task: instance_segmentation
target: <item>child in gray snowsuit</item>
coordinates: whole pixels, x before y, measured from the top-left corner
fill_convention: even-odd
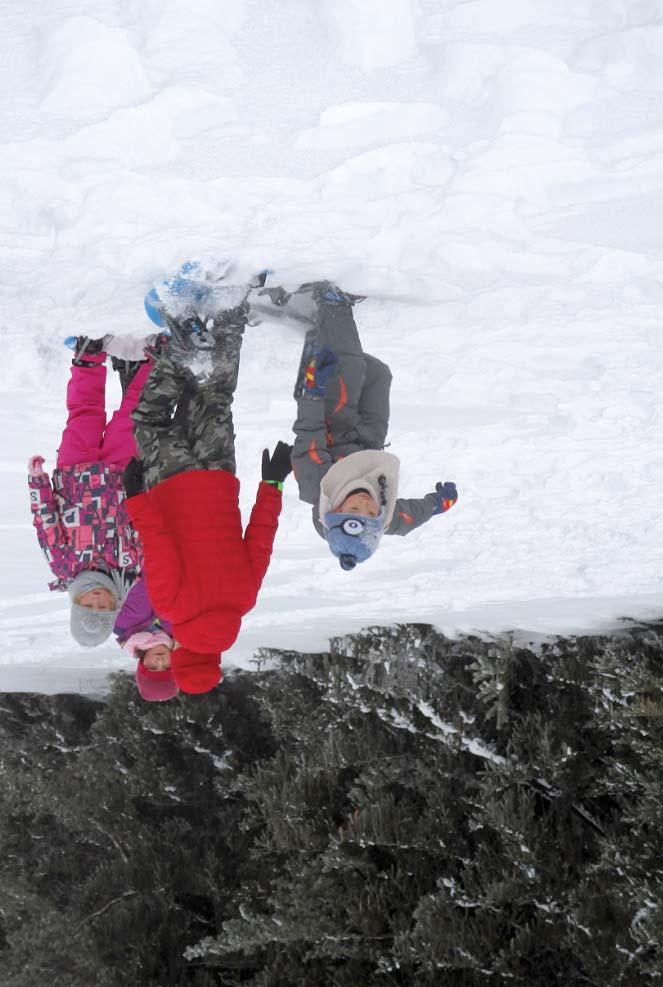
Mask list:
[[[363,351],[353,315],[353,305],[362,298],[345,293],[327,281],[301,285],[291,296],[280,288],[264,289],[276,306],[287,306],[287,313],[309,326],[295,391],[297,417],[293,427],[296,435],[291,459],[301,500],[313,505],[313,524],[346,571],[373,555],[382,534],[405,535],[453,506],[457,499],[456,486],[450,482],[437,482],[435,491],[416,499],[398,498],[399,459],[383,450],[388,429],[391,371],[385,363]]]

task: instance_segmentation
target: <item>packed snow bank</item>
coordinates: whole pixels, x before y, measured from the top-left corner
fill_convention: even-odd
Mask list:
[[[233,256],[246,272],[267,265],[287,284],[324,276],[370,296],[356,311],[365,348],[390,363],[394,373],[390,449],[402,459],[402,494],[421,497],[440,479],[457,481],[459,505],[406,539],[387,539],[372,562],[347,575],[328,557],[290,480],[275,555],[257,607],[227,661],[246,663],[256,645],[323,647],[328,635],[388,621],[429,620],[445,631],[520,627],[535,632],[599,629],[623,616],[648,617],[659,610],[663,556],[661,533],[661,256],[663,32],[655,6],[614,1],[563,11],[551,1],[441,5],[433,0],[319,4],[198,0],[134,5],[78,0],[63,13],[46,4],[2,15],[0,30],[7,56],[0,68],[3,389],[0,396],[3,443],[0,689],[47,685],[79,669],[129,667],[113,646],[81,652],[67,635],[68,601],[47,591],[48,572],[30,528],[24,469],[29,454],[43,452],[51,469],[64,417],[67,356],[60,339],[69,334],[150,330],[142,309],[143,292],[190,255]],[[263,445],[289,436],[294,410],[291,394],[302,335],[263,311],[263,323],[247,333],[235,410],[243,511],[249,516]]]

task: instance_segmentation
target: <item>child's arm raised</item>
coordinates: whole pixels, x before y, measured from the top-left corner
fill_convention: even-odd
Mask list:
[[[448,481],[444,483],[438,482],[435,491],[426,495],[422,498],[415,498],[411,499],[399,498],[396,503],[391,523],[386,533],[390,535],[398,535],[405,536],[435,516],[447,512],[456,502],[459,497],[454,483]]]
[[[255,505],[252,510],[249,523],[244,534],[244,542],[247,550],[249,561],[256,585],[256,594],[259,589],[266,573],[271,557],[273,543],[278,526],[278,520],[282,505],[282,494],[279,488],[264,481],[259,484]]]
[[[257,592],[268,568],[282,504],[282,489],[286,478],[292,470],[291,458],[292,448],[288,443],[279,441],[272,455],[265,448],[262,458],[262,481],[259,486],[256,501],[244,537],[250,565],[255,579]]]
[[[52,572],[58,578],[58,583],[51,584],[51,588],[57,588],[60,581],[66,579],[68,570],[67,562],[72,552],[68,539],[66,529],[62,522],[57,504],[48,474],[41,468],[44,461],[42,456],[32,456],[28,464],[28,479],[30,503],[33,525],[36,531],[39,545]]]
[[[167,619],[172,619],[172,612],[179,592],[182,568],[179,552],[167,529],[159,508],[151,502],[150,494],[140,493],[127,498],[126,504],[129,515],[139,535],[143,548],[145,573],[148,580],[150,602],[159,614]]]

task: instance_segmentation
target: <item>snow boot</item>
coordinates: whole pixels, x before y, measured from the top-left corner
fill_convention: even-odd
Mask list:
[[[111,359],[112,368],[119,374],[122,393],[123,397],[140,368],[147,360],[137,361],[130,361],[121,359],[114,356]]]
[[[153,352],[160,334],[153,333],[149,335],[128,334],[122,335],[107,334],[101,338],[95,339],[84,336],[69,336],[64,341],[65,345],[75,351],[74,361],[85,360],[86,356],[96,355],[102,352],[119,360],[131,362],[140,362]]]
[[[97,366],[105,361],[97,360],[90,360],[89,357],[105,354],[105,343],[106,337],[100,338],[92,338],[85,336],[70,336],[65,339],[65,345],[74,352],[74,357],[72,360],[72,366],[89,367]]]
[[[201,331],[209,319],[218,313],[242,306],[252,289],[263,287],[270,270],[262,269],[251,277],[247,282],[238,284],[230,281],[233,265],[228,259],[220,262],[213,262],[204,266],[198,261],[187,261],[173,277],[167,278],[145,295],[144,304],[148,317],[161,329],[171,329],[170,322],[187,323],[192,331]]]
[[[204,269],[198,262],[187,262],[173,278],[165,279],[159,287],[148,292],[144,301],[146,311],[151,320],[168,335],[168,351],[174,362],[192,369],[199,379],[205,378],[217,369],[219,351],[224,349],[223,336],[241,331],[248,322],[249,311],[248,296],[254,288],[263,286],[269,271],[264,268],[244,284],[232,284],[227,279],[232,266],[227,262],[211,265],[211,270]]]

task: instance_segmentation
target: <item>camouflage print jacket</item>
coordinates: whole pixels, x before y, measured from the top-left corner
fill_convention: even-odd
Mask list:
[[[121,471],[100,462],[73,466],[54,471],[52,481],[47,474],[29,479],[29,495],[33,522],[41,549],[56,579],[48,584],[50,589],[64,591],[81,571],[97,568],[106,571],[110,569],[123,569],[129,577],[138,575],[142,568],[143,558],[140,542],[127,514]]]

